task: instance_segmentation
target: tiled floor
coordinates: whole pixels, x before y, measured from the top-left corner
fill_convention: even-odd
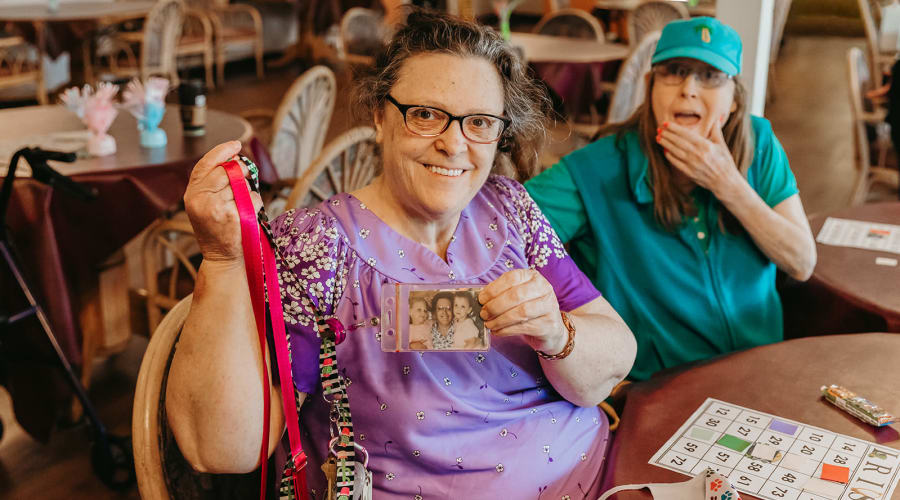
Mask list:
[[[863,39],[809,37],[787,38],[777,66],[776,80],[776,100],[766,110],[777,135],[785,147],[798,180],[802,197],[808,213],[826,211],[844,206],[848,201],[853,175],[853,163],[846,69],[846,50],[852,46],[863,46]],[[88,443],[83,428],[60,430],[46,446],[33,441],[17,426],[12,416],[11,403],[5,391],[0,390],[0,417],[5,425],[6,432],[0,445],[0,498],[30,500],[61,497],[101,499],[138,498],[136,489],[120,494],[111,493],[93,476],[87,451]],[[140,359],[146,344],[146,338],[135,336],[125,352],[98,364],[92,394],[107,424],[116,432],[129,433],[132,393]],[[210,107],[236,112],[259,107],[274,108],[300,70],[296,67],[286,70],[269,72],[262,82],[249,75],[230,75],[225,89],[212,93],[209,98]],[[329,139],[352,125],[347,94],[348,83],[346,75],[339,83],[339,97],[328,135]]]

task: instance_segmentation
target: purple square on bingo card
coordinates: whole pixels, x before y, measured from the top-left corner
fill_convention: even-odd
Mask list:
[[[795,425],[780,421],[776,419],[773,419],[769,427],[771,430],[792,436],[796,433],[798,427]]]

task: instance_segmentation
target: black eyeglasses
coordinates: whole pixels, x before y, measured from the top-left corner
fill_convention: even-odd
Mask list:
[[[457,116],[435,107],[401,104],[390,95],[385,96],[403,115],[405,125],[408,131],[419,136],[430,137],[438,136],[445,132],[453,121],[459,121],[463,135],[470,141],[483,144],[488,144],[498,141],[506,127],[512,122],[509,118],[486,114],[474,114]]]
[[[680,85],[691,74],[695,75],[698,83],[705,88],[711,89],[720,87],[732,78],[731,76],[706,64],[693,64],[680,61],[666,61],[652,67],[660,82],[666,85]]]

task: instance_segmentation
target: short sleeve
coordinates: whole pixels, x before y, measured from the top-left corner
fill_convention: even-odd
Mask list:
[[[545,217],[549,221],[559,237],[564,242],[568,242],[584,232],[588,223],[586,211],[578,189],[564,160],[526,182],[525,187],[532,198],[541,209]]]
[[[512,223],[519,231],[525,243],[525,256],[530,267],[541,273],[550,283],[554,290],[561,309],[565,311],[571,311],[595,299],[601,295],[588,278],[578,268],[566,251],[556,232],[523,185],[507,178],[493,175],[489,181],[495,183],[509,208]]]
[[[315,318],[317,313],[325,317],[332,315],[336,304],[342,293],[341,277],[346,266],[346,246],[335,221],[318,210],[301,209],[285,212],[270,224],[280,256],[278,265],[285,324],[289,340],[293,379],[297,390],[310,394],[315,393],[319,385],[318,364],[320,344]]]
[[[758,121],[754,131],[756,135],[756,150],[752,169],[748,174],[748,178],[757,193],[770,207],[774,207],[783,201],[799,192],[797,186],[796,180],[790,168],[787,156],[782,146],[774,134],[768,121],[756,119]]]

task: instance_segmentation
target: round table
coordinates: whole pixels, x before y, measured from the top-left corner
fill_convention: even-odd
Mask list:
[[[857,420],[820,397],[820,386],[831,384],[842,385],[894,412],[900,411],[900,395],[896,382],[900,377],[900,334],[870,333],[804,338],[768,345],[728,355],[629,386],[620,426],[616,433],[607,463],[606,486],[654,482],[674,482],[687,480],[687,476],[647,463],[650,459],[708,397],[810,425],[891,448],[900,448],[899,425],[876,428]],[[615,494],[614,499],[651,498],[645,490]],[[895,492],[891,499],[900,500],[900,492]]]
[[[876,264],[876,258],[881,257],[900,260],[900,254],[821,244],[817,242],[817,264],[808,286],[825,288],[839,298],[855,306],[884,318],[888,332],[900,332],[900,266],[886,266]],[[810,222],[814,234],[818,234],[825,221],[829,217],[893,224],[900,224],[900,202],[886,202],[861,205],[811,217]]]
[[[72,26],[90,26],[76,31],[76,39],[90,36],[95,25],[145,17],[157,2],[152,0],[129,0],[131,1],[61,3],[56,11],[50,11],[46,1],[39,1],[34,4],[22,5],[0,6],[0,22],[13,22],[21,26],[33,26],[34,34],[24,33],[38,48],[39,54],[48,53],[48,44],[45,29],[47,24],[59,26],[63,23]],[[63,42],[53,46],[49,53],[54,58],[66,49]],[[69,42],[81,40],[65,40]],[[74,52],[81,52],[77,48]]]
[[[247,141],[252,133],[249,123],[236,115],[207,109],[206,136],[184,138],[177,106],[169,106],[160,127],[167,132],[168,144],[163,148],[148,149],[140,146],[136,120],[128,112],[121,112],[109,130],[117,142],[118,153],[105,157],[80,159],[72,164],[50,162],[58,171],[97,189],[99,197],[86,203],[31,179],[16,179],[6,222],[22,267],[48,318],[62,350],[73,365],[82,364],[82,327],[89,307],[96,307],[98,266],[138,233],[181,201],[194,163],[216,144],[233,140]],[[10,366],[8,380],[14,397],[17,419],[33,436],[46,437],[55,420],[53,392],[58,386],[40,381],[52,372],[52,368],[36,370],[31,353],[45,345],[41,332],[30,332],[4,337],[4,350],[23,353],[20,366]],[[0,150],[9,151],[17,146],[53,144],[54,137],[68,137],[84,127],[73,114],[61,106],[38,106],[0,110]],[[11,298],[6,307],[14,307]],[[0,272],[0,288],[4,282]],[[61,393],[68,394],[62,385]]]
[[[217,144],[231,140],[249,141],[252,130],[249,123],[241,117],[225,112],[212,109],[207,110],[206,134],[199,137],[183,136],[178,106],[168,104],[160,127],[167,132],[167,145],[162,148],[149,149],[141,147],[136,119],[129,113],[123,110],[117,116],[108,133],[117,140],[117,152],[113,155],[98,157],[80,157],[75,163],[53,163],[54,168],[64,175],[76,175],[95,174],[131,168],[156,167],[173,164],[192,163]],[[0,111],[0,173],[5,173],[5,168],[13,152],[21,147],[30,145],[65,151],[75,151],[85,146],[87,137],[85,127],[76,115],[61,105],[12,108]],[[18,176],[30,176],[26,168]]]
[[[51,22],[63,22],[112,18],[136,18],[145,16],[157,2],[144,0],[144,1],[88,2],[61,3],[56,11],[50,11],[46,1],[34,4],[20,5],[0,6],[0,21],[28,21]]]
[[[632,11],[636,9],[642,2],[642,0],[596,0],[592,3],[594,8],[607,10]],[[702,2],[692,6],[686,3],[683,3],[691,16],[704,16],[715,17],[715,2]]]
[[[596,63],[622,60],[628,57],[630,49],[627,45],[600,41],[579,39],[528,33],[515,32],[511,34],[510,45],[521,49],[525,59],[528,63],[543,62],[566,63]]]

